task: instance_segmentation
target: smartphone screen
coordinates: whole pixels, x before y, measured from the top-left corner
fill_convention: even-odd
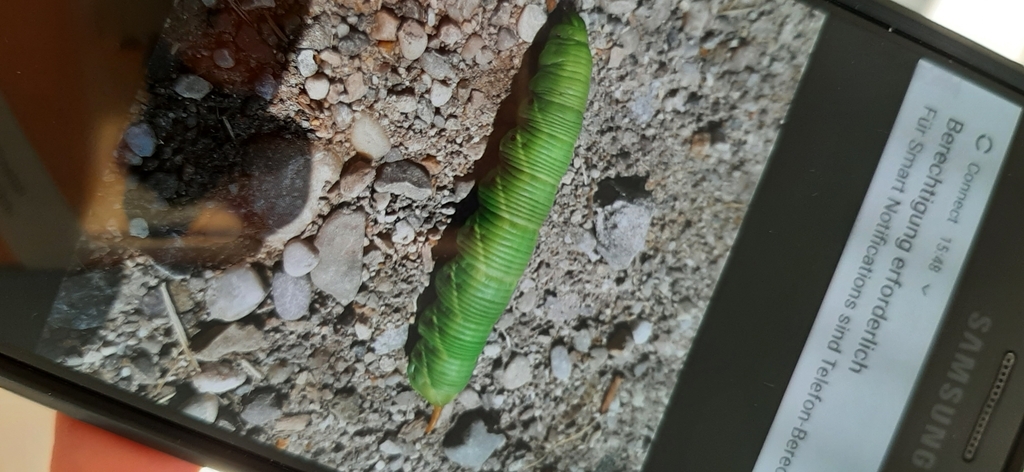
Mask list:
[[[64,46],[95,56],[68,95],[117,99],[31,100],[45,77],[1,72],[0,221],[4,259],[1,352],[115,396],[160,417],[307,470],[641,470],[740,226],[829,15],[793,0],[592,1],[560,5],[531,1],[384,2],[279,0],[194,0],[165,5],[156,15],[118,16],[104,0],[96,0],[76,31],[96,44],[67,37]],[[964,264],[1016,127],[1019,107],[933,59],[895,70],[896,100],[878,113],[899,112],[895,125],[873,130],[892,146],[865,158],[864,188],[842,208],[862,208],[830,288],[810,338],[794,335],[790,343],[805,350],[761,432],[762,464],[753,448],[743,456],[752,470],[774,470],[796,426],[807,433],[806,450],[824,451],[787,470],[840,470],[847,459],[832,452],[863,429],[835,427],[857,420],[883,427],[857,452],[858,470],[877,470],[888,448]],[[863,340],[867,310],[833,350],[833,329],[851,289],[874,298],[891,269],[901,286],[885,303],[918,307],[929,316],[881,320],[871,333],[915,333],[887,340],[888,351]],[[494,328],[460,318],[468,293],[488,292],[512,262],[487,259],[485,276],[453,269],[514,230],[517,252],[529,255],[523,273],[503,282],[512,296],[487,301]],[[431,378],[468,374],[469,382],[444,402],[428,400],[415,375],[426,370]],[[550,167],[558,172],[523,180],[551,198],[494,191],[499,176]],[[985,164],[933,162],[934,146],[974,146]],[[539,200],[551,208],[533,229],[500,227]],[[925,219],[920,191],[938,178],[965,192],[945,192]],[[878,218],[888,218],[887,247],[867,253]],[[816,381],[821,387],[813,435],[804,401]],[[901,167],[918,142],[930,150],[912,172]],[[870,281],[856,282],[865,254],[877,259]],[[550,146],[574,151],[558,168]],[[516,161],[510,142],[521,142],[529,161]],[[880,403],[859,394],[866,388],[892,400]],[[31,72],[32,57],[6,53]],[[824,359],[831,377],[827,388],[817,371]],[[899,238],[914,245],[913,257],[902,255]],[[447,348],[422,356],[424,341]],[[131,18],[152,18],[152,34]],[[586,96],[580,106],[558,100]],[[78,140],[53,138],[61,129]],[[579,132],[561,125],[579,119]]]

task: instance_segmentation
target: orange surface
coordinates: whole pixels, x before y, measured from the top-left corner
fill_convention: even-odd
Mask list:
[[[0,0],[0,90],[18,121],[23,133],[87,233],[96,234],[106,230],[112,220],[126,228],[123,214],[117,208],[123,195],[123,183],[113,152],[130,117],[130,111],[139,91],[144,89],[145,57],[164,20],[171,0],[44,0],[14,1]]]
[[[12,253],[6,243],[0,237],[0,267],[5,266],[10,266],[19,264],[17,257]]]
[[[55,437],[50,472],[197,472],[200,467],[126,439],[102,429],[76,420],[59,413],[56,416]]]
[[[38,0],[34,1],[0,1],[0,87],[26,135],[70,204],[75,208],[85,200],[86,182],[83,176],[87,175],[89,166],[90,116],[83,76],[78,63],[83,54],[81,16],[76,3],[65,0]]]

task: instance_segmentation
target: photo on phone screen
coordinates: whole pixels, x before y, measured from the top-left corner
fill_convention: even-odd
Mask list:
[[[336,470],[639,470],[825,17],[806,4],[790,0],[586,0],[560,3],[531,0],[340,0],[181,0],[168,7],[157,35],[120,46],[145,53],[145,71],[129,103],[96,125],[104,159],[71,179],[87,189],[70,212],[78,216],[73,262],[62,276],[47,316],[10,343],[130,394],[160,415],[188,425],[211,424],[221,437],[270,447],[313,464]],[[36,169],[45,181],[55,166],[22,111],[21,99],[4,90],[10,114],[27,137],[0,140],[0,156],[10,169]],[[12,266],[34,267],[34,257],[52,256],[7,224],[4,235]],[[28,140],[43,163],[25,164],[11,142]],[[0,195],[17,212],[18,188],[6,173]],[[493,328],[467,314],[480,311],[495,320]]]

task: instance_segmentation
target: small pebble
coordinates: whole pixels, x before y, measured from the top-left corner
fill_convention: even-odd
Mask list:
[[[370,38],[358,30],[346,35],[339,40],[337,46],[338,50],[342,55],[350,57],[358,55],[364,51],[370,46],[371,42]]]
[[[359,114],[355,119],[352,126],[352,135],[351,142],[356,151],[375,159],[382,158],[391,148],[390,138],[386,130],[381,126],[377,120],[370,116],[363,114]]]
[[[365,96],[369,89],[369,88],[365,83],[363,74],[361,72],[357,72],[345,78],[345,87],[347,94],[340,99],[347,103],[353,102]]]
[[[316,237],[315,244],[321,255],[320,262],[310,274],[312,282],[321,290],[336,298],[343,305],[350,303],[355,297],[362,282],[362,270],[363,244],[365,236],[367,215],[362,212],[348,212],[341,210],[336,210],[328,216]]]
[[[394,351],[403,348],[408,338],[409,324],[403,324],[402,326],[386,331],[376,338],[372,345],[375,353],[382,354]]]
[[[521,355],[517,355],[507,365],[501,375],[501,382],[505,389],[510,390],[515,390],[529,383],[532,379],[532,366],[529,359],[525,356]]]
[[[319,262],[320,259],[319,252],[313,244],[307,240],[297,239],[293,239],[286,244],[282,256],[283,268],[285,272],[293,277],[300,277],[307,274],[313,270]]]
[[[375,14],[372,26],[369,33],[370,38],[380,41],[395,41],[397,38],[397,32],[399,24],[399,19],[392,13],[386,10],[381,10]]]
[[[255,86],[255,90],[258,95],[266,100],[272,99],[277,90],[278,85],[274,77],[268,74],[264,74],[257,79]]]
[[[272,281],[272,296],[277,314],[282,319],[288,321],[294,321],[309,315],[309,309],[312,298],[312,285],[308,276],[304,275],[296,277],[283,272],[276,272]]]
[[[223,359],[226,355],[238,352],[252,352],[265,347],[266,341],[262,332],[254,326],[231,323],[224,331],[219,334],[203,349],[195,353],[197,360],[213,362]]]
[[[154,154],[156,147],[156,137],[151,125],[144,123],[138,123],[129,127],[123,134],[123,139],[128,146],[137,156],[148,157]]]
[[[573,336],[572,341],[574,349],[579,352],[585,353],[589,351],[592,343],[592,337],[589,331],[583,330],[578,332]]]
[[[483,351],[483,355],[487,357],[492,357],[496,356],[500,353],[501,349],[500,345],[496,344],[487,344]]]
[[[305,78],[311,77],[316,74],[318,70],[318,66],[315,60],[315,55],[314,51],[306,49],[299,52],[296,60],[298,72]]]
[[[403,454],[403,449],[399,445],[394,442],[390,440],[385,440],[378,448],[382,453],[388,456],[395,456]]]
[[[185,414],[205,423],[211,424],[217,419],[219,408],[219,400],[216,395],[209,393],[202,393],[192,397],[181,406],[181,411]]]
[[[206,294],[207,303],[211,318],[224,321],[233,321],[243,318],[256,309],[266,296],[266,288],[260,276],[249,265],[231,268],[212,280]]]
[[[517,28],[519,37],[528,43],[532,43],[536,35],[547,20],[547,15],[542,6],[535,4],[529,4],[523,10],[518,20]]]
[[[445,440],[444,453],[450,460],[462,466],[473,469],[479,469],[495,451],[503,445],[506,439],[503,435],[490,433],[482,419],[475,419],[470,425],[461,438],[451,442]]]
[[[460,54],[463,59],[467,61],[474,59],[481,51],[486,43],[481,36],[474,34],[468,38]]]
[[[310,99],[315,100],[321,100],[325,98],[329,92],[330,86],[330,80],[325,74],[319,73],[310,77],[305,80],[305,89]]]
[[[446,57],[431,51],[427,51],[420,57],[419,62],[422,68],[431,78],[435,79],[456,78],[456,73]]]
[[[431,104],[435,107],[440,107],[446,104],[451,99],[454,89],[453,87],[447,85],[440,81],[434,81],[431,86],[430,91],[430,98]]]
[[[439,27],[438,39],[444,44],[448,46],[454,46],[462,37],[462,32],[459,26],[450,22],[445,22]]]
[[[190,381],[197,391],[203,393],[223,393],[235,389],[241,385],[246,381],[247,377],[244,373],[237,371],[228,363],[223,362],[219,363],[207,364],[202,366],[202,371],[191,378]]]
[[[222,48],[214,51],[213,55],[213,59],[215,64],[222,68],[228,69],[233,68],[235,64],[234,58],[230,50]]]
[[[265,8],[272,8],[276,6],[275,0],[238,0],[238,6],[243,10],[251,10]]]
[[[212,89],[212,85],[207,81],[198,76],[190,74],[179,76],[174,85],[174,89],[176,93],[185,98],[194,99],[198,100],[204,98]]]
[[[140,238],[144,238],[148,237],[149,233],[149,228],[148,224],[146,220],[142,218],[133,218],[129,223],[129,234],[134,237]]]
[[[335,33],[339,39],[344,37],[348,35],[350,31],[350,26],[346,23],[342,22],[337,25]]]
[[[372,336],[372,328],[366,324],[361,322],[357,322],[354,326],[355,335],[357,339],[362,340],[369,340]]]
[[[354,116],[351,108],[348,105],[340,104],[334,106],[333,113],[333,117],[336,125],[342,130],[346,129],[353,124]]]
[[[427,47],[428,37],[421,24],[413,20],[409,20],[403,23],[397,34],[399,44],[403,57],[409,60],[416,60],[423,54]]]
[[[243,420],[250,424],[260,426],[273,422],[282,416],[282,412],[278,406],[273,394],[267,393],[260,395],[245,407],[240,415]]]
[[[505,27],[499,29],[495,46],[500,51],[504,51],[510,49],[518,42],[518,38],[513,31]]]
[[[406,160],[383,164],[379,169],[373,187],[379,192],[384,192],[401,195],[419,201],[427,199],[432,193],[432,185],[428,171],[422,165]]]
[[[572,362],[566,347],[562,345],[557,345],[552,348],[550,355],[551,370],[554,377],[560,380],[568,379],[571,374],[572,368]]]
[[[640,320],[633,323],[632,334],[633,339],[636,344],[644,344],[649,340],[652,334],[653,326],[649,321],[644,320]]]
[[[297,415],[285,417],[278,419],[274,426],[275,431],[288,432],[294,432],[301,431],[307,428],[311,420],[311,416],[307,414],[303,414],[301,415]]]
[[[394,232],[392,236],[392,242],[403,245],[408,244],[414,240],[416,235],[416,229],[408,222],[403,220],[396,223]]]

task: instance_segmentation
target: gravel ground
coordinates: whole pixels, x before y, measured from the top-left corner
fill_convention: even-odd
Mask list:
[[[588,26],[595,62],[590,101],[575,157],[512,304],[495,327],[468,389],[444,409],[437,433],[423,435],[429,408],[404,379],[406,342],[418,301],[445,246],[444,231],[457,215],[487,154],[488,136],[504,122],[499,110],[533,36],[545,20],[544,5],[527,0],[333,1],[181,0],[150,66],[150,82],[118,154],[126,170],[125,212],[130,225],[84,243],[83,257],[90,269],[68,278],[39,350],[60,362],[197,419],[341,470],[481,470],[638,471],[822,22],[821,16],[792,1],[712,0],[584,0],[579,9]],[[604,414],[598,411],[616,378],[622,382]]]

